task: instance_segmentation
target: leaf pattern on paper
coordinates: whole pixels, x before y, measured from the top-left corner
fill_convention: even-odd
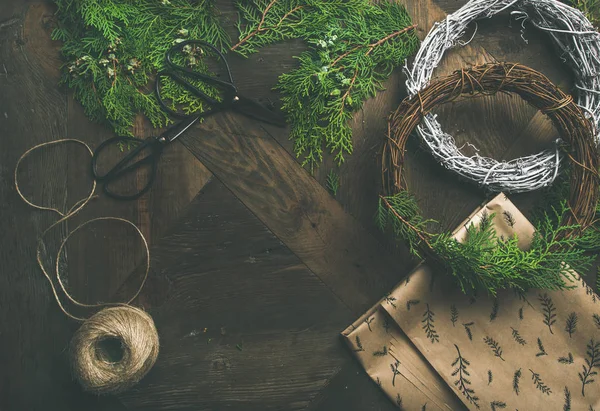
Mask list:
[[[412,299],[414,300],[409,300],[406,304],[407,311],[410,311],[412,306],[416,305],[420,303],[420,300],[416,300]]]
[[[546,385],[544,383],[539,374],[530,369],[529,370],[532,374],[532,379],[537,389],[541,391],[543,393],[549,396],[552,392],[550,388]]]
[[[515,328],[511,327],[513,337],[516,342],[521,345],[526,345],[527,343],[521,336],[518,331]]]
[[[375,317],[370,317],[372,318],[367,318],[363,321],[367,324],[369,331],[373,332],[371,325],[371,324],[375,319]]]
[[[389,333],[389,330],[391,327],[390,321],[388,317],[386,316],[385,316],[383,321],[383,325],[382,325],[386,333]]]
[[[507,224],[512,228],[516,223],[516,221],[512,214],[508,211],[504,211],[503,214],[504,219]]]
[[[491,370],[488,370],[488,385],[490,385],[492,383],[493,379],[493,374]]]
[[[490,314],[490,322],[494,321],[497,317],[499,309],[499,303],[497,298],[494,298],[492,308],[492,310]]]
[[[386,345],[384,345],[382,349],[377,351],[375,351],[373,352],[373,356],[379,357],[388,355],[388,349]]]
[[[522,320],[523,320],[524,317],[523,312],[523,307],[521,307],[518,312],[519,319]]]
[[[490,403],[491,410],[493,411],[497,411],[498,409],[502,409],[506,408],[506,403],[501,401],[494,401]]]
[[[357,348],[353,350],[355,351],[353,352],[358,352],[365,351],[363,347],[362,343],[359,336],[357,335],[355,339]]]
[[[451,317],[450,319],[452,323],[453,327],[454,327],[456,322],[458,321],[459,315],[458,308],[457,310],[456,305],[452,304],[450,309]]]
[[[458,376],[454,383],[454,384],[458,389],[466,398],[466,399],[478,409],[480,408],[478,403],[479,399],[475,394],[474,390],[470,388],[471,382],[468,378],[470,374],[468,370],[469,362],[466,358],[462,357],[459,347],[455,343],[455,347],[457,351],[457,356],[451,366],[456,367],[452,373],[452,377]]]
[[[593,319],[595,324],[598,329],[600,329],[600,315],[596,314],[593,314]]]
[[[586,385],[593,383],[595,381],[592,377],[596,376],[599,373],[593,369],[600,368],[600,342],[596,343],[592,338],[587,346],[587,350],[586,354],[585,363],[583,366],[583,372],[578,373],[580,381],[582,382],[582,396],[586,397],[585,396],[585,389]]]
[[[539,351],[540,352],[536,353],[536,357],[538,357],[548,355],[544,348],[542,340],[538,337],[537,340]]]
[[[544,324],[548,326],[550,333],[553,334],[552,326],[556,323],[556,308],[551,298],[550,298],[546,292],[545,294],[539,294],[538,298],[541,304],[544,317],[543,320]]]
[[[520,388],[520,379],[522,375],[522,372],[520,368],[516,371],[515,372],[513,378],[513,389],[517,396],[518,394],[519,396]]]
[[[573,332],[574,334],[577,328],[577,324],[578,318],[576,313],[572,311],[567,318],[565,325],[565,330],[569,335],[571,339]]]
[[[494,354],[494,356],[499,357],[502,361],[506,361],[505,360],[502,356],[503,351],[501,347],[497,341],[492,338],[488,336],[487,336],[483,338],[484,342],[487,344]]]
[[[473,340],[473,336],[471,328],[474,324],[474,322],[471,322],[467,323],[463,323],[464,329],[465,327],[465,332],[466,332],[469,339],[470,340],[472,341]]]
[[[564,392],[565,398],[565,402],[563,407],[563,411],[571,411],[571,394],[567,387],[565,386]]]
[[[560,357],[558,358],[558,362],[562,364],[572,364],[574,361],[573,355],[570,351],[568,354],[568,356],[564,357]]]
[[[439,342],[439,336],[435,330],[434,319],[435,313],[429,309],[431,308],[428,303],[426,310],[423,314],[422,323],[422,328],[425,332],[428,339],[430,339],[431,343]]]
[[[402,409],[402,405],[403,401],[399,393],[397,393],[396,398],[396,405],[401,409]]]
[[[389,294],[384,298],[384,301],[390,305],[395,309],[397,308],[397,307],[396,303],[397,299]]]
[[[395,380],[396,376],[400,374],[399,368],[400,362],[401,361],[396,360],[395,362],[390,364],[391,369],[393,373],[392,384],[392,386],[395,386]]]

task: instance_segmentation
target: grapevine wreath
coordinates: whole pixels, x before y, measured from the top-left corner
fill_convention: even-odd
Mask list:
[[[382,155],[383,193],[380,197],[377,217],[380,228],[391,227],[395,234],[407,242],[412,253],[419,258],[426,258],[452,275],[464,293],[471,293],[482,289],[492,294],[501,289],[511,288],[522,291],[532,288],[555,290],[569,288],[572,280],[570,268],[582,269],[592,261],[578,245],[582,231],[593,225],[599,193],[598,172],[599,161],[594,136],[594,127],[571,97],[562,92],[540,73],[525,66],[509,63],[481,65],[458,71],[433,83],[410,98],[405,99],[389,119],[389,133]],[[571,163],[569,197],[558,206],[546,213],[537,226],[531,249],[519,250],[516,238],[497,240],[489,218],[478,227],[469,226],[467,240],[459,244],[450,233],[430,233],[431,221],[424,218],[403,177],[403,164],[406,143],[410,134],[430,111],[438,105],[452,101],[464,95],[479,96],[495,94],[499,92],[517,94],[549,117],[565,142],[559,146]]]
[[[535,27],[549,34],[561,58],[572,68],[578,93],[577,103],[597,126],[600,118],[600,35],[582,12],[557,0],[471,0],[457,11],[447,16],[445,20],[436,23],[423,41],[411,67],[405,69],[408,78],[406,85],[410,96],[414,96],[427,85],[446,50],[456,45],[466,45],[461,39],[470,23],[479,19],[488,18],[508,9],[523,24],[528,21]],[[421,125],[417,126],[417,131],[425,145],[439,162],[449,169],[465,178],[476,182],[494,191],[517,192],[529,191],[550,185],[557,176],[560,161],[559,148],[542,152],[506,162],[500,162],[490,158],[477,155],[470,157],[465,156],[456,145],[452,136],[444,132],[434,114],[429,114],[424,117]]]

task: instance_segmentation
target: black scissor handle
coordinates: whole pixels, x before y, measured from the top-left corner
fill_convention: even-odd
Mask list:
[[[164,144],[160,141],[153,137],[143,140],[131,137],[114,137],[101,143],[94,152],[92,158],[92,173],[95,179],[103,185],[103,191],[110,197],[119,200],[133,200],[138,198],[145,194],[151,187],[156,177],[158,163]],[[111,184],[131,173],[146,165],[150,166],[150,175],[146,184],[139,190],[135,193],[130,195],[123,195],[115,192],[110,189]],[[129,153],[113,166],[109,171],[102,175],[100,175],[97,169],[97,164],[102,152],[108,147],[121,143],[133,143],[137,145]],[[134,162],[133,161],[140,153],[147,149],[151,149],[150,154]]]

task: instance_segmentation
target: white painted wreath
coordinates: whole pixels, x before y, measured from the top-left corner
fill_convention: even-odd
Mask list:
[[[534,27],[549,33],[562,60],[573,69],[577,90],[577,103],[587,114],[597,128],[600,119],[600,35],[589,21],[580,11],[555,0],[471,0],[466,5],[435,24],[422,43],[412,66],[405,68],[408,79],[406,83],[409,94],[413,96],[428,85],[434,71],[446,50],[457,45],[461,46],[469,43],[461,40],[469,23],[476,20],[491,17],[507,9],[523,23],[528,20]],[[561,157],[558,147],[535,154],[508,161],[500,161],[478,155],[467,157],[458,148],[453,137],[443,131],[434,114],[428,114],[416,131],[437,160],[446,168],[493,191],[516,192],[526,192],[550,185],[558,174]],[[595,138],[598,144],[599,139],[596,131]]]

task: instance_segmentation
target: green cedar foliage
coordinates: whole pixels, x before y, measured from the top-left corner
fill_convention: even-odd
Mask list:
[[[567,0],[566,3],[581,10],[588,19],[597,27],[600,25],[600,0]]]
[[[536,224],[536,232],[529,250],[521,250],[518,246],[518,238],[514,237],[502,239],[498,238],[492,224],[493,216],[482,219],[482,223],[477,227],[473,225],[467,226],[467,238],[462,244],[455,240],[450,233],[433,234],[426,232],[427,221],[423,219],[414,198],[404,190],[395,195],[381,198],[376,219],[381,228],[390,224],[395,234],[406,242],[414,255],[422,257],[421,250],[427,245],[437,256],[433,262],[452,275],[463,292],[470,294],[483,291],[495,296],[498,290],[511,288],[523,291],[534,288],[553,290],[571,289],[575,284],[571,269],[582,270],[589,268],[592,258],[585,255],[584,250],[578,247],[578,238],[562,234],[575,227],[562,225],[569,211],[564,202],[558,208],[552,207],[552,211],[546,213]]]
[[[418,41],[409,16],[404,7],[396,2],[381,2],[373,5],[369,0],[255,0],[239,2],[240,20],[238,26],[240,33],[240,42],[232,48],[244,55],[256,52],[259,48],[284,39],[299,38],[307,42],[309,49],[298,57],[300,67],[281,76],[277,88],[282,94],[283,109],[291,126],[291,133],[296,155],[303,158],[303,164],[314,166],[322,161],[324,149],[328,149],[339,163],[344,162],[344,155],[352,153],[352,138],[350,122],[354,113],[359,110],[367,99],[374,96],[395,67],[402,65],[408,56],[416,50]]]
[[[57,6],[58,26],[53,33],[53,38],[63,42],[62,51],[66,63],[63,68],[62,82],[74,90],[76,99],[81,102],[87,116],[96,121],[107,119],[118,135],[130,135],[136,113],[143,113],[155,127],[163,126],[170,121],[158,104],[149,83],[153,73],[165,67],[165,51],[175,43],[187,39],[204,39],[222,49],[227,48],[229,40],[218,19],[218,14],[212,0],[54,0]],[[202,102],[173,82],[164,81],[163,94],[172,104],[188,112],[201,108]],[[205,73],[207,69],[202,62],[202,49],[188,49],[178,62]],[[205,90],[214,95],[214,90]]]

